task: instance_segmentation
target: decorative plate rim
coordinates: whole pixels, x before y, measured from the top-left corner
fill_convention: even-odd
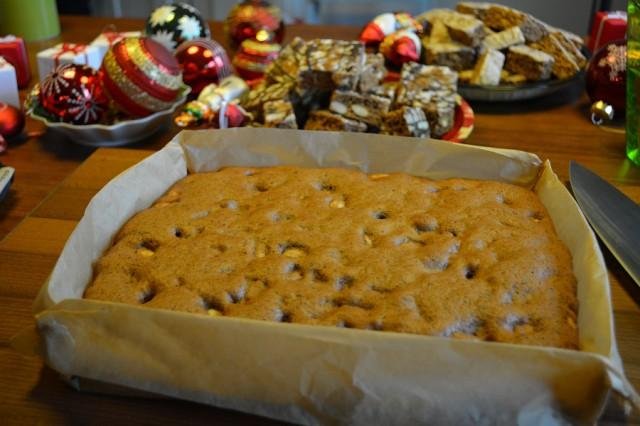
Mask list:
[[[78,125],[64,122],[50,121],[47,118],[37,114],[32,110],[27,110],[27,115],[32,118],[42,122],[49,128],[58,129],[60,128],[80,132],[97,130],[108,131],[116,131],[135,124],[143,124],[154,120],[168,114],[173,114],[177,108],[185,102],[191,90],[187,85],[182,91],[178,99],[172,105],[169,109],[159,111],[144,117],[119,121],[113,124],[108,125],[104,124],[96,124]]]

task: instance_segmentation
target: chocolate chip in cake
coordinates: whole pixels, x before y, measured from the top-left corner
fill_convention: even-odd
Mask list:
[[[345,320],[338,320],[337,324],[336,322],[336,327],[343,328],[355,328],[353,323],[349,321]]]
[[[389,215],[387,212],[383,211],[377,211],[372,214],[372,215],[375,219],[382,220],[386,219],[390,216]]]
[[[276,320],[280,322],[287,323],[291,323],[292,321],[292,316],[290,312],[282,311],[281,311],[276,314]]]
[[[184,238],[188,237],[188,235],[186,231],[183,228],[179,227],[175,227],[172,231],[173,235],[178,238]]]
[[[352,277],[348,275],[345,275],[340,277],[336,280],[335,285],[336,290],[342,290],[346,287],[350,287],[354,282],[356,280]]]
[[[477,274],[478,270],[478,266],[477,265],[473,265],[469,264],[465,269],[465,271],[464,275],[466,279],[473,279]]]
[[[312,278],[315,281],[322,282],[326,282],[329,280],[328,279],[327,275],[320,270],[315,268],[311,270]]]
[[[438,224],[436,220],[434,219],[430,219],[432,220],[426,220],[416,221],[412,224],[417,233],[433,232],[434,231],[438,229]]]
[[[269,190],[268,186],[263,183],[257,183],[254,185],[254,189],[258,192],[265,192]]]
[[[139,248],[142,248],[150,251],[153,252],[157,251],[160,245],[160,244],[157,240],[151,239],[145,239],[139,244]]]
[[[149,286],[142,290],[143,291],[139,294],[138,299],[141,304],[145,304],[151,301],[156,295],[156,291],[155,287],[151,286]]]
[[[333,192],[336,190],[336,186],[330,183],[326,182],[316,182],[312,185],[318,190],[321,191]]]
[[[213,297],[206,295],[208,296],[200,296],[200,303],[203,308],[208,311],[214,310],[220,313],[224,312],[224,305],[217,298]]]
[[[367,329],[371,330],[382,331],[383,329],[383,321],[379,319],[378,320],[371,322],[367,327]]]
[[[332,300],[332,304],[336,307],[341,308],[339,307],[347,306],[359,308],[365,310],[369,310],[373,309],[373,304],[360,299],[343,297],[338,297]]]
[[[300,264],[291,262],[293,263],[288,263],[285,267],[285,273],[287,274],[287,278],[293,280],[299,280],[303,278],[304,276],[304,270],[302,266]]]

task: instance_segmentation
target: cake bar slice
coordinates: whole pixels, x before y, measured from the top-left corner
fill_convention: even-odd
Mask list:
[[[345,117],[360,121],[372,126],[379,128],[381,124],[383,115],[388,112],[391,103],[390,99],[372,94],[361,94],[351,91],[343,91],[335,90],[332,96],[329,109],[333,112],[341,115]]]
[[[436,21],[443,21],[451,16],[457,12],[450,9],[442,8],[435,8],[427,11],[415,17],[416,21],[420,23],[423,26],[424,34],[430,35],[434,25]]]
[[[430,100],[425,100],[415,105],[420,105],[425,114],[430,126],[432,136],[436,137],[440,137],[452,129],[454,123],[456,102],[456,97],[455,93],[437,91],[431,93]]]
[[[307,43],[307,67],[302,69],[302,74],[320,74],[322,77],[312,78],[299,78],[298,82],[302,90],[313,89],[307,84],[311,81],[326,81],[326,74],[337,88],[348,90],[355,90],[358,79],[365,61],[365,54],[364,45],[358,41],[352,41],[325,39],[316,39]]]
[[[438,19],[433,22],[430,33],[428,37],[423,38],[423,46],[429,43],[446,43],[451,42],[451,38],[448,30],[446,26],[442,20]]]
[[[405,106],[390,112],[385,115],[381,131],[384,134],[425,138],[430,138],[429,124],[424,113],[421,108],[407,107]]]
[[[265,127],[270,127],[294,129],[298,129],[293,105],[290,101],[284,100],[272,100],[264,103],[263,107],[264,113],[264,123]]]
[[[363,67],[358,83],[359,92],[366,93],[370,92],[380,85],[383,80],[386,70],[384,62],[384,56],[379,53],[375,54],[367,53]]]
[[[458,12],[475,16],[477,18],[482,20],[487,11],[493,4],[486,2],[459,2],[454,9]]]
[[[495,49],[500,50],[505,49],[511,46],[525,43],[525,39],[520,27],[515,26],[508,29],[498,32],[486,36],[482,42],[482,49]]]
[[[496,86],[500,84],[501,73],[505,59],[505,55],[498,50],[494,49],[488,49],[482,54],[475,67],[473,75],[471,79],[471,84],[489,86]]]
[[[248,111],[256,115],[255,117],[258,121],[262,121],[262,108],[264,103],[275,100],[288,100],[290,92],[293,91],[294,83],[290,81],[284,82],[261,86],[257,87],[250,91],[246,99],[241,105]]]
[[[310,113],[308,120],[306,122],[304,129],[307,130],[322,130],[339,131],[362,132],[366,131],[367,127],[366,124],[355,120],[351,120],[326,110],[318,110]]]
[[[514,26],[518,26],[522,32],[527,42],[534,42],[545,36],[549,32],[547,25],[530,15],[514,9],[501,5],[493,4],[487,10],[484,16],[483,20],[486,25],[495,30],[501,31],[510,28]]]
[[[447,28],[451,39],[465,45],[473,47],[478,46],[484,36],[484,26],[482,21],[470,15],[463,14],[454,12],[452,15],[442,21]]]
[[[306,65],[306,52],[307,46],[305,41],[299,37],[295,37],[290,43],[283,48],[277,58],[266,67],[265,74],[267,81],[276,82],[280,82],[295,81],[299,68]]]
[[[399,98],[411,97],[410,90],[414,89],[423,90],[447,90],[453,92],[457,92],[457,73],[446,66],[428,65],[419,64],[414,62],[408,62],[403,65],[401,72],[399,92],[403,92],[403,95],[398,94]],[[402,103],[402,98],[397,101]]]
[[[475,50],[471,47],[455,43],[428,43],[423,46],[425,51],[425,60],[426,64],[447,66],[455,70],[459,71],[473,67],[476,56]]]
[[[585,66],[587,62],[586,58],[581,51],[582,44],[576,45],[577,44],[575,40],[570,37],[578,37],[574,34],[563,31],[551,31],[551,37],[561,44],[565,50],[569,53],[576,64],[581,68]]]
[[[531,47],[538,49],[547,53],[553,57],[554,61],[552,69],[552,74],[559,79],[567,79],[572,77],[581,69],[574,60],[572,56],[552,34],[549,34],[541,39],[537,42],[531,44]]]
[[[395,104],[397,90],[399,85],[398,82],[392,81],[384,82],[380,85],[372,89],[370,93],[379,96],[384,97],[390,100],[391,105]]]
[[[510,47],[506,56],[505,67],[509,72],[526,76],[528,80],[534,81],[546,79],[550,77],[554,61],[552,56],[539,50],[527,46],[521,45]]]

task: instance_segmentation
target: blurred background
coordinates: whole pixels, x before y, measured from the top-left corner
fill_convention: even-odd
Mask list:
[[[458,0],[271,0],[273,4],[279,6],[285,15],[286,22],[303,22],[315,24],[329,23],[334,24],[363,25],[378,14],[391,11],[405,11],[415,14],[434,8],[441,7],[453,8]],[[528,12],[550,24],[583,35],[588,33],[591,18],[596,9],[626,10],[626,0],[505,0],[500,3]],[[125,17],[146,18],[151,10],[168,2],[165,0],[58,0],[59,14],[82,14],[107,17]],[[223,20],[237,0],[184,0],[200,10],[208,20]]]

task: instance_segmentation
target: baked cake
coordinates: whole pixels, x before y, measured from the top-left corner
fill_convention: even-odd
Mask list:
[[[476,51],[471,47],[456,43],[451,42],[443,43],[439,43],[427,42],[423,47],[425,54],[425,63],[429,65],[436,65],[447,66],[457,71],[468,69],[473,67],[476,60]]]
[[[430,127],[424,112],[421,108],[413,107],[404,107],[394,110],[386,114],[383,121],[381,132],[385,134],[403,136],[425,138],[430,138]]]
[[[550,55],[542,51],[523,45],[519,45],[510,47],[507,52],[504,66],[507,71],[516,74],[522,74],[529,80],[534,81],[548,79],[551,75],[552,68],[554,64],[554,58]]]
[[[254,168],[234,167],[215,172],[187,175],[151,206],[128,221],[113,239],[113,244],[95,264],[94,277],[84,293],[86,298],[217,316],[221,315],[273,321],[377,330],[571,348],[578,348],[576,282],[572,273],[570,252],[559,240],[544,206],[532,191],[500,182],[454,179],[434,181],[405,174],[369,175],[349,169],[310,169],[290,167]]]
[[[495,86],[499,84],[501,79],[501,72],[504,64],[505,56],[499,50],[493,49],[487,49],[483,54],[475,67],[473,75],[471,79],[471,83],[476,85]]]

